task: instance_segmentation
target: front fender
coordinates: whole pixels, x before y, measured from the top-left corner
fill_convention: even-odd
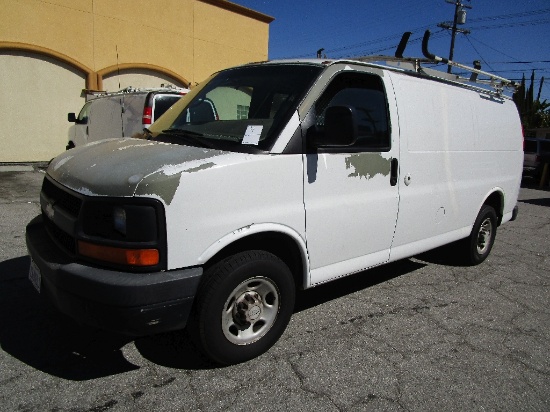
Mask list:
[[[211,244],[198,258],[198,263],[202,265],[209,261],[211,258],[228,246],[240,240],[252,235],[271,232],[281,233],[291,238],[299,248],[303,264],[303,287],[306,288],[309,286],[309,258],[305,241],[294,229],[284,225],[272,223],[262,223],[260,224],[253,224],[242,227],[226,235],[217,241]]]

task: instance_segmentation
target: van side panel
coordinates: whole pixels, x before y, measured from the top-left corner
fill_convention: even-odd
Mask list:
[[[154,187],[156,181],[163,182],[163,188],[168,186],[168,179],[173,182],[172,193],[161,193],[160,200],[164,201],[167,225],[168,267],[170,269],[201,265],[231,241],[256,232],[257,227],[287,227],[278,231],[282,233],[294,233],[293,237],[302,239],[298,243],[305,245],[305,217],[303,201],[302,170],[302,159],[300,155],[254,155],[235,153],[228,153],[205,159],[190,162],[180,165],[168,165],[158,172],[145,178],[140,184],[141,191]]]
[[[522,133],[518,114],[511,100],[491,97],[487,94],[435,81],[429,81],[396,73],[391,73],[398,109],[401,145],[400,158],[400,198],[399,213],[395,237],[392,246],[391,260],[403,258],[468,236],[478,213],[485,199],[493,192],[501,192],[504,201],[502,213],[508,221],[517,200],[522,170]]]

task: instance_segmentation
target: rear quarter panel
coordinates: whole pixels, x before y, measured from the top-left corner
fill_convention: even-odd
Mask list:
[[[400,137],[400,202],[398,222],[393,245],[400,257],[413,254],[467,236],[484,201],[494,191],[502,192],[504,199],[503,214],[509,218],[516,203],[521,179],[523,157],[521,128],[516,108],[511,100],[491,96],[487,93],[395,73],[390,73],[396,97]],[[405,186],[403,179],[410,176],[410,184]]]

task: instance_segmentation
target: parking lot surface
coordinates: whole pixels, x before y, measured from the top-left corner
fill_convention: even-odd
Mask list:
[[[442,249],[374,269],[298,294],[296,312],[280,341],[267,354],[244,364],[221,368],[211,365],[196,352],[183,332],[134,339],[76,324],[42,300],[27,278],[29,265],[24,238],[25,224],[39,213],[38,197],[44,172],[37,167],[34,171],[0,171],[0,410],[11,411],[250,411],[436,411],[447,410],[550,411],[550,192],[527,185],[521,189],[518,219],[499,228],[491,257],[479,267],[462,267],[453,262],[452,248]]]

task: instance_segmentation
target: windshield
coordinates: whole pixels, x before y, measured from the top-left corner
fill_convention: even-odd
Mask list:
[[[87,124],[89,115],[89,111],[92,101],[88,101],[90,102],[85,103],[78,115],[76,123],[79,124]]]
[[[313,65],[265,64],[267,65],[247,66],[222,71],[211,77],[206,84],[198,87],[176,105],[168,116],[161,117],[158,124],[154,124],[151,130],[157,139],[176,143],[198,145],[236,151],[249,151],[253,149],[264,151],[269,150],[322,68]]]

